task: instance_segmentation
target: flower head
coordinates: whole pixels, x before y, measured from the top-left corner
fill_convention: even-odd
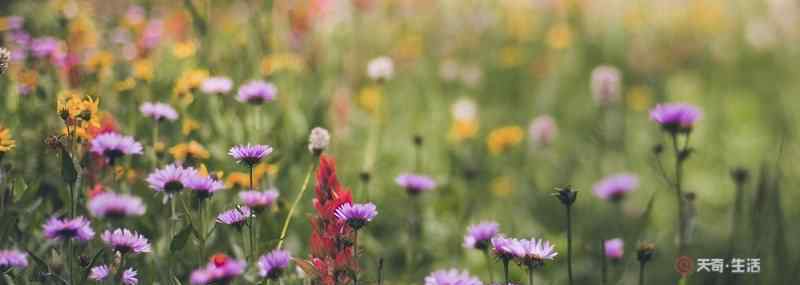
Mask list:
[[[624,243],[622,239],[618,238],[604,241],[604,250],[605,256],[613,260],[618,260],[622,259],[624,251]]]
[[[367,70],[367,75],[370,79],[378,81],[387,80],[391,79],[394,74],[394,65],[393,61],[390,57],[382,56],[377,58],[373,59],[368,63]]]
[[[498,235],[491,239],[492,252],[495,253],[493,254],[502,260],[508,261],[516,257],[519,252],[519,241],[515,239],[506,237],[501,235]]]
[[[593,193],[598,197],[605,200],[618,201],[622,199],[628,193],[633,191],[638,187],[639,183],[637,176],[631,174],[623,173],[609,176],[596,183],[593,188]]]
[[[557,198],[558,198],[561,203],[567,207],[570,207],[576,201],[577,197],[577,191],[573,191],[571,187],[567,186],[563,188],[556,188],[556,191],[552,194]]]
[[[159,102],[146,102],[141,105],[139,110],[147,117],[151,118],[157,121],[161,121],[165,120],[172,121],[176,120],[178,117],[178,113],[173,107],[168,104]]]
[[[237,207],[239,208],[232,209],[221,213],[217,216],[216,221],[218,223],[237,226],[237,228],[241,228],[245,223],[252,213],[250,208],[246,207]]]
[[[165,192],[169,194],[177,193],[186,188],[189,181],[199,175],[194,168],[184,168],[181,166],[174,164],[170,164],[161,169],[157,169],[148,176],[146,180],[150,188],[157,192]]]
[[[195,141],[191,141],[188,143],[184,143],[178,144],[169,149],[169,153],[174,157],[176,161],[182,161],[193,162],[200,159],[208,159],[210,155],[208,151],[199,143]]]
[[[112,192],[103,192],[91,198],[87,204],[87,207],[92,216],[101,218],[106,217],[116,217],[139,216],[143,215],[145,212],[145,207],[140,198],[135,196],[124,194],[119,194]]]
[[[273,101],[277,96],[277,88],[271,83],[259,80],[255,80],[246,83],[239,88],[237,98],[238,101],[247,103],[256,104],[261,104],[266,102]]]
[[[246,266],[246,262],[242,260],[234,260],[223,254],[217,254],[211,257],[211,261],[204,267],[199,268],[193,271],[190,276],[190,283],[194,285],[217,284],[226,284],[244,273]]]
[[[481,223],[472,225],[467,228],[467,233],[464,238],[464,246],[467,248],[472,248],[482,250],[488,249],[492,238],[496,236],[499,232],[499,225],[495,222],[481,222]]]
[[[557,254],[554,249],[554,246],[548,241],[541,239],[531,239],[527,240],[524,239],[516,241],[516,246],[511,247],[519,264],[529,267],[527,268],[534,268],[542,266],[546,260],[552,260]]]
[[[373,203],[357,204],[348,203],[342,205],[336,210],[335,214],[338,220],[345,222],[355,230],[357,230],[365,225],[373,219],[378,214],[376,207]]]
[[[0,272],[4,272],[12,268],[16,268],[20,269],[24,268],[28,266],[27,254],[15,249],[6,249],[4,250],[0,250]]]
[[[402,174],[396,177],[395,182],[400,186],[406,189],[409,194],[417,194],[423,192],[429,191],[436,187],[436,183],[431,177],[425,176],[407,173],[408,174]]]
[[[509,126],[496,129],[491,131],[488,136],[487,141],[487,145],[491,154],[499,154],[505,152],[509,150],[514,146],[519,144],[522,140],[524,135],[522,129],[516,126]]]
[[[610,104],[619,100],[621,87],[621,73],[616,67],[605,65],[601,65],[594,69],[591,74],[591,89],[593,97],[598,104],[605,106]]]
[[[262,277],[272,279],[274,280],[279,278],[284,271],[288,268],[291,257],[288,251],[278,249],[272,251],[267,254],[260,257],[258,262],[259,274]]]
[[[278,191],[274,190],[269,190],[265,191],[245,191],[239,192],[239,199],[241,200],[242,204],[254,210],[258,210],[267,208],[274,204],[277,199],[279,195]]]
[[[38,58],[42,58],[49,57],[53,55],[58,51],[60,43],[56,38],[47,36],[33,39],[31,43],[31,51],[34,56]]]
[[[210,176],[198,175],[190,175],[188,178],[184,180],[184,186],[189,189],[194,193],[198,195],[199,198],[204,199],[208,198],[221,189],[224,188],[224,184],[220,181]]]
[[[125,285],[133,285],[138,284],[137,272],[136,270],[132,268],[128,268],[123,272],[122,279],[122,283]]]
[[[96,281],[104,281],[109,275],[111,271],[109,266],[107,265],[97,265],[99,266],[95,266],[90,269],[89,279]]]
[[[48,239],[59,240],[66,240],[71,239],[79,241],[88,241],[94,237],[95,233],[90,226],[89,220],[81,216],[71,219],[66,218],[60,219],[52,216],[43,226],[44,237]]]
[[[425,285],[484,285],[478,278],[471,276],[468,272],[459,270],[452,268],[454,269],[442,270],[433,272],[425,278]]]
[[[112,231],[106,230],[101,236],[102,241],[114,250],[123,254],[131,253],[134,254],[147,253],[151,252],[151,247],[147,238],[137,232],[119,228]]]
[[[104,156],[108,162],[112,164],[119,158],[125,155],[142,154],[142,145],[134,140],[133,137],[125,136],[115,133],[104,133],[95,137],[91,142],[91,152],[97,155]]]
[[[311,152],[315,154],[319,154],[327,148],[330,142],[330,136],[329,131],[325,129],[320,127],[315,127],[311,132],[309,136],[309,143],[308,147]]]
[[[201,84],[200,88],[204,93],[211,94],[224,94],[230,92],[232,89],[233,83],[229,78],[225,77],[209,77]]]
[[[529,127],[529,136],[531,140],[537,145],[544,146],[550,145],[555,137],[557,133],[557,127],[555,122],[553,118],[547,115],[542,115],[535,118],[531,123]]]
[[[650,119],[661,125],[663,129],[671,133],[687,133],[692,130],[696,121],[700,119],[702,113],[698,107],[684,103],[670,103],[666,104],[660,104],[650,110]]]
[[[15,148],[16,144],[15,140],[13,140],[11,136],[11,132],[8,128],[0,127],[0,156],[2,156],[2,154],[12,150]]]
[[[232,157],[239,163],[241,163],[251,167],[261,161],[265,157],[273,152],[273,148],[268,145],[249,145],[239,145],[235,146],[230,149],[228,154]]]

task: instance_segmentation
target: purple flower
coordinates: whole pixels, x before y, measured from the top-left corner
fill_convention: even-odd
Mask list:
[[[246,262],[242,260],[234,260],[222,254],[219,254],[212,256],[211,261],[204,267],[194,270],[191,274],[190,279],[190,283],[194,285],[217,284],[226,284],[244,273],[246,266]]]
[[[59,47],[59,42],[56,38],[47,36],[49,37],[45,37],[37,38],[33,39],[31,45],[31,50],[33,55],[38,58],[42,58],[49,57],[56,53]]]
[[[215,179],[210,176],[205,176],[197,174],[198,175],[191,175],[184,180],[184,186],[192,191],[198,195],[202,199],[208,198],[216,192],[224,187],[224,184],[220,181]]]
[[[230,92],[232,88],[233,83],[229,78],[225,77],[209,77],[202,83],[200,88],[202,92],[209,94],[224,94]]]
[[[159,20],[152,20],[151,22],[150,20],[142,33],[141,38],[141,43],[145,49],[151,49],[156,47],[160,41],[162,36],[163,30],[163,21]]]
[[[138,284],[137,272],[134,268],[129,268],[123,272],[122,279],[122,283],[125,285],[133,285]]]
[[[8,16],[6,19],[6,24],[8,29],[13,31],[20,30],[23,26],[24,22],[24,18],[20,16]]]
[[[518,240],[510,238],[507,238],[501,235],[498,235],[491,239],[491,244],[493,253],[499,258],[506,261],[510,260],[516,257],[520,251],[519,247],[520,245]]]
[[[0,250],[0,272],[4,272],[12,268],[16,268],[20,269],[24,268],[28,266],[27,254],[15,249],[7,249],[5,250]]]
[[[400,186],[405,188],[409,194],[417,194],[423,192],[429,191],[436,187],[436,183],[431,177],[425,176],[407,173],[408,174],[402,174],[396,177],[395,182]]]
[[[441,270],[433,272],[425,278],[425,285],[481,285],[483,284],[478,278],[471,276],[468,272],[455,269],[450,269],[448,270]]]
[[[542,115],[535,118],[531,123],[529,127],[529,136],[532,141],[537,145],[544,146],[550,145],[555,137],[557,133],[557,127],[555,122],[553,118],[547,115]]]
[[[621,73],[616,67],[605,65],[601,65],[594,69],[591,74],[591,87],[592,95],[596,102],[604,106],[608,105],[619,100],[621,87]]]
[[[265,145],[249,145],[239,145],[235,146],[230,149],[228,154],[234,158],[237,162],[245,164],[250,167],[258,163],[263,158],[267,156],[272,153],[273,149],[271,146]]]
[[[372,220],[378,213],[376,207],[373,203],[357,204],[346,203],[342,205],[335,211],[335,215],[339,221],[348,223],[354,230],[358,230]]]
[[[131,216],[142,216],[145,212],[145,207],[140,198],[135,196],[124,194],[119,194],[112,192],[104,192],[92,198],[88,202],[87,207],[92,216],[101,218],[106,217],[110,217],[115,218]]]
[[[638,179],[634,174],[622,173],[610,176],[609,176],[598,182],[593,187],[593,193],[598,197],[605,200],[616,201],[623,199],[626,194],[633,191],[638,187],[639,183]]]
[[[168,194],[173,194],[179,192],[184,189],[190,180],[199,175],[194,168],[184,168],[178,165],[170,164],[161,169],[157,169],[148,176],[146,180],[148,183],[150,188],[158,192],[165,192]]]
[[[123,254],[132,253],[134,254],[147,253],[151,252],[151,247],[147,238],[136,232],[125,229],[119,229],[119,228],[112,231],[106,230],[101,236],[101,238],[105,244],[109,246],[113,249]]]
[[[174,108],[168,104],[159,102],[146,102],[141,105],[139,110],[147,117],[151,118],[157,121],[161,121],[165,120],[174,121],[178,118],[178,114]]]
[[[607,257],[613,260],[618,260],[622,259],[624,251],[624,244],[623,240],[619,238],[604,241],[604,250],[606,257]]]
[[[546,260],[553,260],[557,254],[554,249],[554,246],[548,241],[541,239],[534,239],[536,238],[528,240],[523,239],[515,241],[516,244],[512,247],[515,257],[520,264],[532,269],[542,266]]]
[[[246,83],[239,88],[237,100],[241,102],[249,103],[254,104],[261,104],[267,102],[272,101],[276,98],[277,94],[277,88],[271,83],[259,80],[254,80]]]
[[[252,214],[250,208],[246,207],[241,207],[233,209],[221,213],[216,217],[216,222],[219,223],[236,226],[237,228],[241,228]]]
[[[691,131],[696,121],[700,119],[703,113],[695,106],[684,103],[669,103],[665,104],[660,104],[650,110],[650,119],[661,125],[663,129],[673,133],[687,133]]]
[[[91,142],[91,152],[97,155],[104,156],[109,163],[112,164],[119,158],[125,155],[142,154],[142,145],[134,140],[133,137],[125,136],[115,133],[104,133],[95,137]]]
[[[243,191],[239,193],[239,199],[241,200],[242,204],[254,210],[264,209],[271,206],[275,202],[279,195],[278,191],[272,190],[262,191]]]
[[[44,237],[48,239],[59,240],[64,240],[71,239],[81,241],[86,241],[90,240],[94,237],[95,233],[90,226],[90,221],[81,216],[71,219],[66,218],[62,219],[51,217],[43,226]]]
[[[467,230],[467,233],[464,238],[464,246],[467,248],[472,248],[482,250],[486,250],[489,246],[492,238],[496,236],[499,232],[499,225],[495,222],[481,222],[481,223],[469,226]]]
[[[110,273],[110,269],[108,265],[98,265],[100,266],[95,266],[91,268],[89,276],[89,279],[96,281],[103,281],[108,277]]]
[[[259,271],[259,275],[262,277],[275,280],[279,278],[286,269],[288,268],[291,257],[289,252],[284,250],[277,249],[272,251],[267,254],[260,257],[258,263]]]

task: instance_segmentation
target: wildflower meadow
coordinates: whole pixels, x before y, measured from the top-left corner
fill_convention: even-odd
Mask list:
[[[798,207],[800,107],[800,2],[788,0],[243,0],[106,0],[0,1],[0,284],[137,284],[492,285],[496,284],[637,285],[789,285],[800,279],[800,211]]]

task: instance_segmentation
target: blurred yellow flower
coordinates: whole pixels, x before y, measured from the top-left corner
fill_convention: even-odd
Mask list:
[[[148,81],[152,79],[154,70],[152,63],[149,59],[138,59],[133,61],[132,65],[133,73],[134,78],[141,80]]]
[[[99,72],[109,70],[113,63],[113,54],[107,51],[101,51],[94,54],[87,59],[85,63],[86,68],[91,72]]]
[[[565,22],[560,22],[550,27],[547,33],[547,42],[549,46],[554,49],[562,49],[566,48],[570,46],[572,42],[572,34],[570,26]]]
[[[191,141],[188,143],[182,143],[174,146],[170,148],[169,153],[173,156],[176,161],[197,160],[203,160],[209,158],[209,153],[202,145],[195,141]]]
[[[531,14],[534,13],[531,9],[526,9],[522,7],[507,7],[505,13],[506,14],[505,23],[506,31],[510,34],[511,38],[518,42],[527,42],[531,40],[535,26],[535,23]]]
[[[274,73],[282,71],[301,72],[305,71],[305,61],[303,57],[294,53],[276,53],[267,56],[262,59],[261,64],[261,70],[264,75],[270,75]]]
[[[508,197],[513,191],[513,182],[511,177],[507,176],[501,176],[494,179],[491,184],[491,188],[492,193],[499,197]]]
[[[249,174],[242,172],[232,172],[228,174],[225,180],[225,188],[237,188],[246,189],[250,187],[249,178]]]
[[[0,17],[0,31],[6,31],[12,28],[11,26],[11,22],[14,20],[10,17]]]
[[[505,47],[500,50],[500,65],[504,67],[512,67],[520,65],[522,62],[522,51],[520,48],[513,46],[508,46],[510,47]]]
[[[0,155],[7,152],[12,150],[15,148],[16,144],[15,140],[12,139],[10,129],[0,126]]]
[[[199,129],[201,124],[197,121],[193,119],[189,118],[185,118],[182,120],[181,133],[185,136],[186,136]]]
[[[370,85],[361,89],[358,98],[358,103],[364,110],[373,115],[376,115],[378,112],[383,99],[382,90],[380,86],[376,85]]]
[[[635,111],[641,112],[646,110],[650,107],[650,103],[652,95],[652,91],[649,87],[642,85],[638,85],[630,88],[628,92],[627,98],[627,102],[631,109]]]
[[[418,34],[414,33],[405,36],[400,39],[392,53],[393,57],[401,61],[406,61],[415,59],[420,57],[422,53],[423,49],[423,38]]]
[[[184,59],[190,57],[194,55],[197,49],[196,44],[190,40],[186,40],[188,41],[180,42],[176,43],[173,48],[173,55],[180,59]]]
[[[516,126],[507,126],[509,127],[504,127],[491,131],[488,136],[487,143],[490,153],[494,154],[498,154],[506,151],[510,148],[518,144],[522,141],[523,136],[523,132],[521,128]]]
[[[450,137],[452,141],[457,142],[461,142],[467,139],[472,138],[476,135],[478,130],[478,126],[477,121],[473,120],[455,120],[452,125],[450,131]]]
[[[163,142],[159,141],[154,144],[154,150],[157,154],[161,154],[165,151],[166,147],[166,144]]]
[[[91,49],[97,47],[97,32],[95,31],[91,17],[87,15],[82,15],[75,18],[69,22],[67,42],[69,43],[70,49],[79,50]]]
[[[174,89],[174,93],[183,104],[190,104],[193,100],[192,94],[209,76],[208,71],[203,69],[194,69],[184,72],[177,80]]]
[[[35,89],[38,85],[38,77],[39,79],[38,73],[34,70],[21,70],[18,75],[18,80],[21,85],[31,90]]]
[[[267,174],[273,176],[277,174],[278,169],[277,165],[273,164],[265,163],[261,163],[257,165],[253,168],[254,176],[260,179],[263,175]]]
[[[115,82],[113,86],[113,90],[116,92],[122,92],[129,91],[134,89],[136,85],[136,81],[131,77],[121,81]]]

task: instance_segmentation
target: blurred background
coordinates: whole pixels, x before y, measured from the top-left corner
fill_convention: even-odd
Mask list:
[[[0,6],[0,40],[11,52],[10,70],[0,80],[0,125],[9,129],[17,147],[3,155],[2,184],[16,195],[5,203],[0,247],[25,247],[57,265],[59,259],[41,239],[41,223],[64,206],[59,160],[43,141],[64,127],[55,107],[59,94],[70,90],[98,99],[102,118],[157,152],[162,161],[181,160],[189,141],[202,145],[193,162],[223,176],[227,189],[211,202],[214,214],[235,204],[237,191],[248,184],[244,172],[226,154],[231,145],[250,142],[272,145],[277,151],[258,172],[258,187],[279,189],[280,204],[265,220],[261,236],[277,239],[280,226],[313,158],[307,151],[308,131],[317,125],[330,129],[333,142],[327,153],[336,158],[341,182],[355,193],[356,200],[376,202],[380,214],[361,237],[362,263],[367,280],[376,280],[380,258],[385,284],[418,284],[433,270],[456,267],[488,280],[482,254],[462,247],[466,226],[484,220],[496,220],[505,234],[517,237],[542,237],[555,243],[560,256],[536,273],[537,284],[566,284],[564,208],[551,194],[555,187],[570,185],[580,193],[574,208],[574,268],[577,284],[599,284],[600,241],[618,237],[625,239],[625,259],[608,265],[612,284],[634,284],[637,276],[636,246],[641,240],[656,243],[656,257],[648,269],[648,284],[674,284],[679,277],[675,270],[676,207],[671,186],[662,178],[662,166],[670,176],[673,160],[668,138],[647,114],[659,102],[686,102],[702,108],[703,116],[691,134],[692,155],[685,164],[684,190],[692,192],[689,255],[696,258],[727,258],[733,248],[734,257],[761,258],[761,273],[738,275],[737,284],[792,284],[800,271],[799,230],[792,221],[799,216],[797,186],[800,174],[794,162],[800,158],[797,140],[800,79],[800,2],[788,0],[600,0],[468,0],[146,1],[1,1]],[[154,253],[138,261],[143,284],[172,282],[159,265],[168,260],[181,266],[180,281],[198,264],[190,248],[170,252],[170,236],[159,234],[168,211],[143,181],[152,168],[149,156],[140,156],[114,169],[124,182],[109,185],[102,179],[84,181],[85,191],[98,184],[134,193],[147,201],[148,214],[124,223],[152,238]],[[258,107],[234,101],[235,90],[224,96],[205,94],[197,89],[208,76],[229,76],[236,86],[256,78],[275,83],[279,94],[276,101]],[[430,175],[440,184],[435,191],[422,195],[423,238],[411,241],[404,233],[411,208],[405,191],[394,183],[394,177],[407,171]],[[617,205],[592,195],[592,186],[604,177],[623,171],[638,175],[641,185]],[[287,245],[297,257],[307,256],[311,195],[307,195],[290,230]],[[139,104],[146,101],[168,102],[180,112],[180,120],[160,124],[159,142],[152,141],[153,123],[138,113]],[[393,77],[377,80],[368,76],[367,65],[379,56],[391,58]],[[730,172],[737,166],[747,170],[739,219],[733,219],[736,188]],[[686,284],[735,284],[716,272],[691,274]],[[211,249],[231,253],[233,233],[219,228],[210,241]],[[420,260],[407,267],[404,250],[410,245],[419,248]],[[51,36],[53,51],[42,57],[34,43]],[[514,280],[525,281],[524,271],[513,267]],[[500,263],[494,263],[496,277],[501,273]],[[418,151],[412,138],[423,141]]]

